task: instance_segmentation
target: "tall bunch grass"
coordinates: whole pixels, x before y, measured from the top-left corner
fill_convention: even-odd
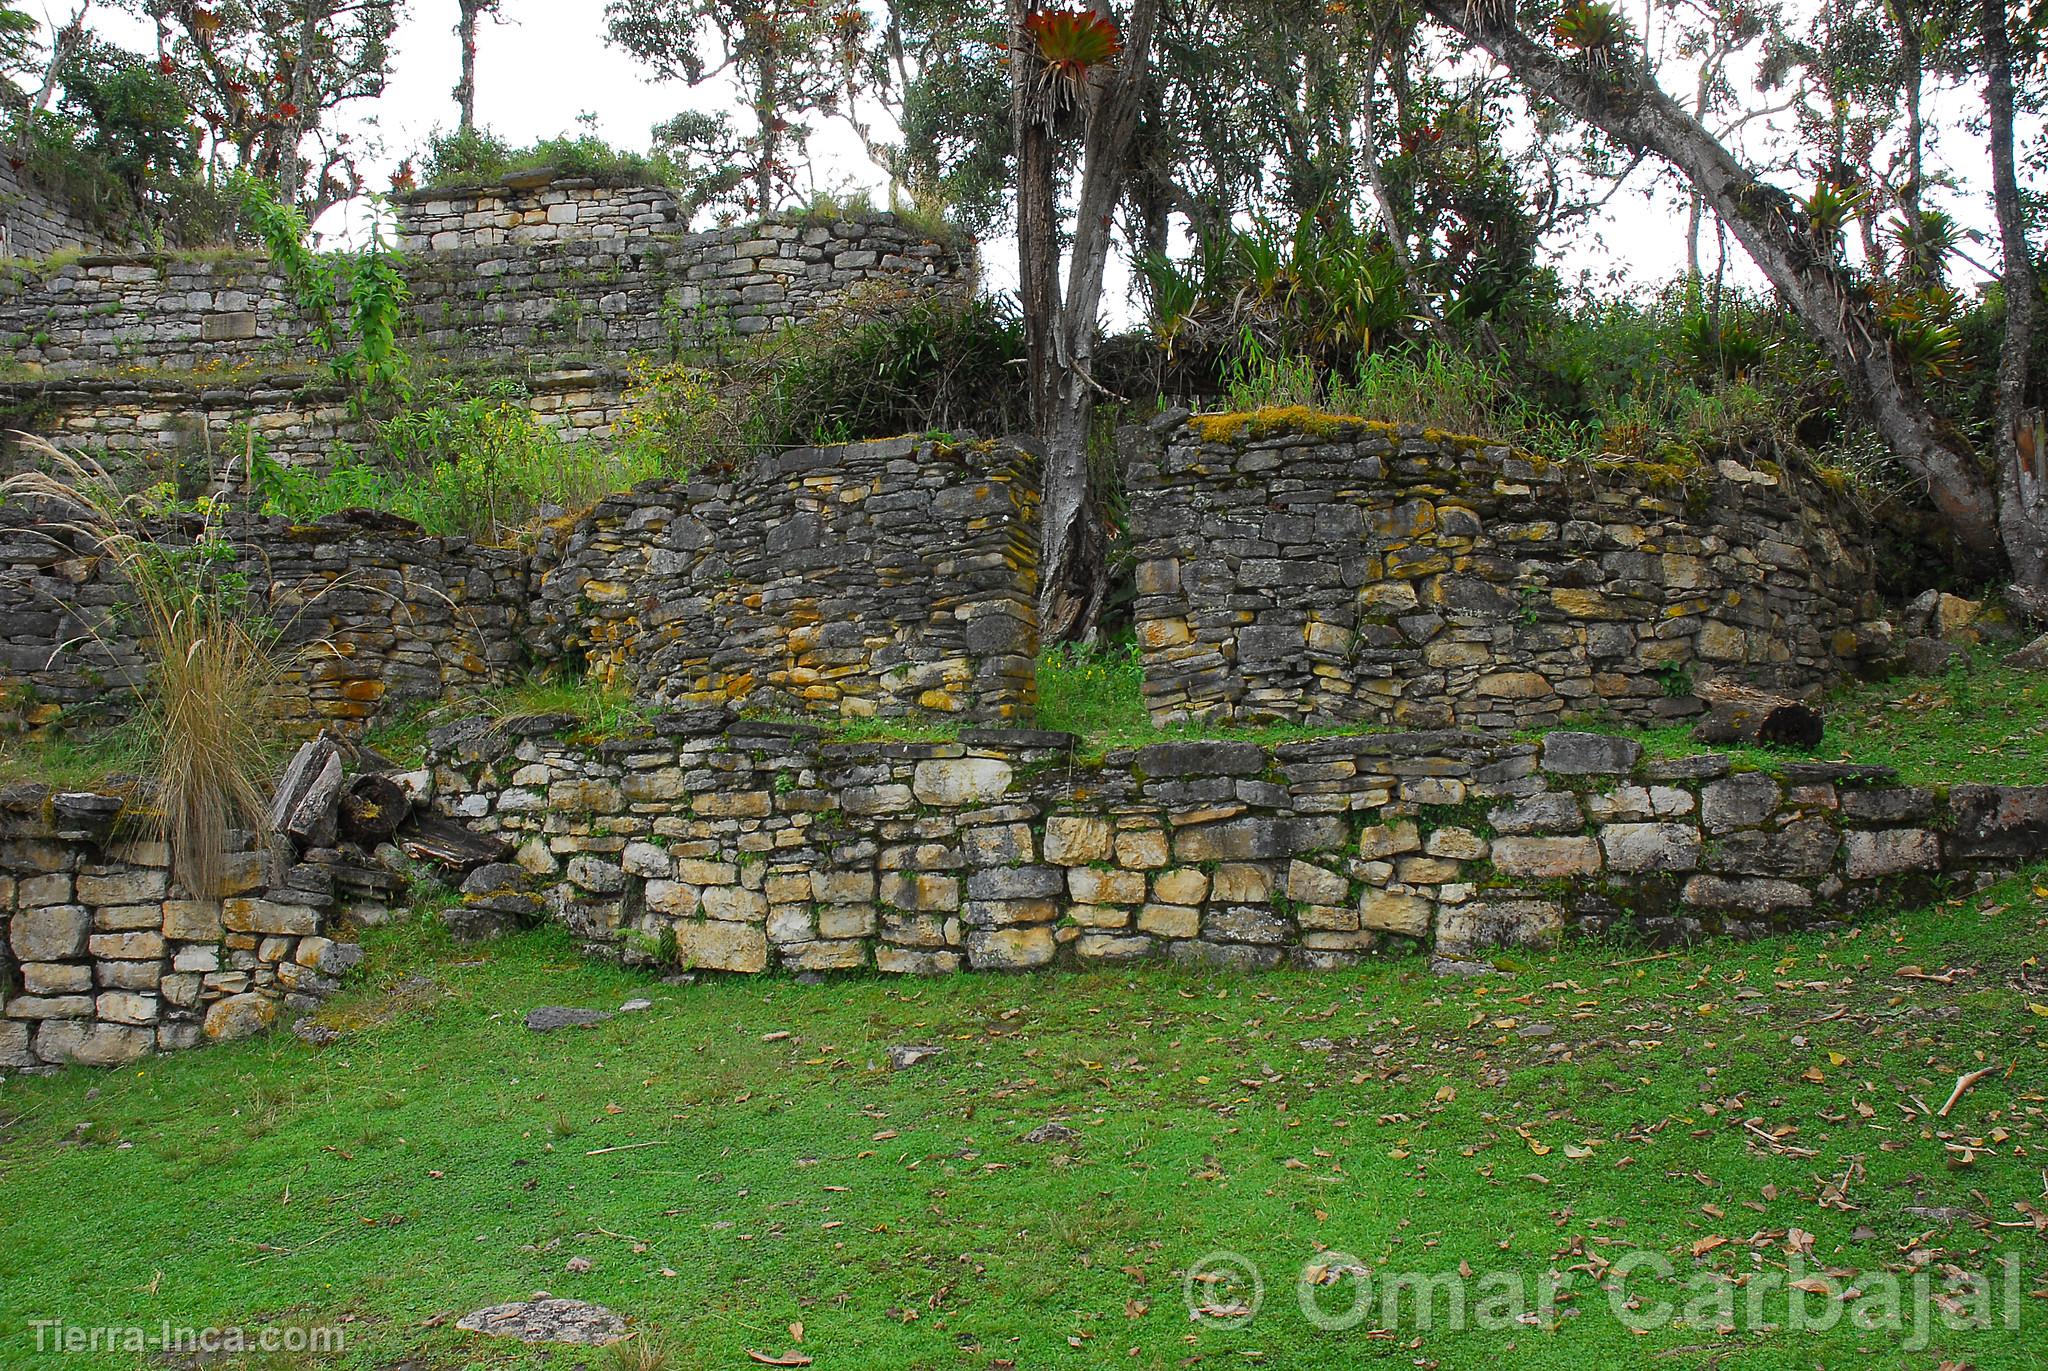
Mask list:
[[[250,614],[244,589],[232,569],[232,551],[219,525],[221,502],[205,499],[189,511],[188,532],[163,533],[161,492],[125,495],[101,465],[24,435],[21,440],[42,466],[0,481],[0,498],[34,501],[55,514],[49,531],[76,538],[109,564],[132,589],[136,627],[151,664],[135,688],[148,741],[145,749],[155,803],[177,878],[194,897],[213,898],[221,892],[224,854],[231,829],[262,827],[274,753],[275,725],[281,680],[287,667],[267,614]]]

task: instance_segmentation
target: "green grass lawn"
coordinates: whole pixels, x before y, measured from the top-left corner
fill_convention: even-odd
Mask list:
[[[163,1366],[128,1356],[37,1357],[28,1322],[342,1325],[346,1367],[746,1367],[748,1352],[804,1351],[822,1368],[1513,1366],[2036,1368],[2048,1357],[2048,1095],[2048,877],[2038,873],[1974,898],[1840,932],[1664,955],[1584,943],[1495,978],[1437,980],[1413,959],[1343,973],[1218,976],[1165,969],[936,980],[737,978],[676,987],[585,960],[553,931],[459,952],[419,923],[377,932],[362,979],[321,1015],[347,1035],[323,1050],[284,1033],[102,1073],[79,1070],[0,1085],[0,1366]],[[1782,1283],[1749,1319],[1747,1293],[1783,1279],[1795,1249],[1806,1270],[1875,1294],[1920,1270],[1939,1293],[1953,1273],[2018,1261],[2017,1329],[1905,1331],[1788,1332]],[[1297,1299],[1304,1270],[1330,1312],[1351,1305],[1350,1260],[1375,1273],[1472,1274],[1567,1278],[1565,1298],[1504,1327],[1459,1332],[1372,1304],[1348,1331],[1314,1327]],[[540,1290],[608,1304],[642,1331],[632,1354],[528,1351],[455,1331],[454,1316]],[[1643,1333],[1623,1326],[1595,1274],[1633,1252],[1670,1265],[1669,1283],[1638,1272],[1628,1290],[1678,1307]],[[1244,1308],[1248,1286],[1188,1280],[1217,1251],[1241,1253],[1263,1273],[1264,1304],[1245,1322],[1197,1322],[1188,1307]],[[520,1017],[541,1003],[615,1008],[641,994],[655,1007],[590,1029],[535,1036]],[[939,1059],[892,1074],[884,1050],[911,1041],[943,1046]],[[1991,1068],[1945,1119],[1935,1117],[1961,1073]],[[1732,1321],[1699,1298],[1693,1279],[1734,1299]],[[1075,1141],[1021,1141],[1055,1119]],[[1495,1275],[1489,1314],[1513,1314]]]

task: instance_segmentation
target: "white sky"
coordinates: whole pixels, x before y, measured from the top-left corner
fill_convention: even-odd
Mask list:
[[[506,23],[484,23],[479,35],[477,120],[516,145],[574,130],[579,114],[593,112],[601,135],[617,147],[646,148],[652,126],[684,108],[714,109],[732,101],[731,88],[655,81],[634,60],[604,43],[604,0],[506,0]],[[395,42],[394,69],[384,99],[348,106],[339,117],[344,126],[361,129],[382,151],[370,161],[372,190],[385,189],[389,173],[403,157],[420,149],[434,129],[453,127],[456,111],[451,93],[458,71],[455,0],[410,0]],[[1684,206],[1668,180],[1659,181],[1645,168],[1610,202],[1603,222],[1571,242],[1549,245],[1568,275],[1587,272],[1639,286],[1668,278],[1681,268],[1685,259]],[[827,122],[812,140],[813,177],[820,189],[884,188],[885,180],[844,126]],[[141,51],[153,48],[152,30],[135,16],[106,8],[100,0],[88,22],[107,37]],[[997,290],[1015,286],[1014,246],[1000,240],[984,245],[985,278]],[[1114,322],[1128,322],[1127,272],[1114,272],[1104,301]],[[1754,281],[1756,277],[1732,246],[1731,276]],[[1703,265],[1712,271],[1714,247],[1711,227],[1703,236]],[[62,20],[73,0],[38,0]],[[319,227],[346,234],[337,215]],[[1677,88],[1683,75],[1666,78]]]

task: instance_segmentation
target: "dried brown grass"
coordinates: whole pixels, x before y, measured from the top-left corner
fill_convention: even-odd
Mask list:
[[[0,498],[40,501],[58,516],[47,523],[52,534],[70,534],[106,560],[134,592],[137,635],[151,659],[149,673],[135,688],[150,740],[155,800],[176,877],[195,898],[214,898],[221,892],[225,852],[231,829],[262,827],[275,753],[278,692],[286,665],[268,614],[243,602],[219,522],[223,506],[216,500],[198,501],[196,530],[165,535],[152,498],[124,493],[99,463],[21,434],[21,442],[42,467],[0,480]]]

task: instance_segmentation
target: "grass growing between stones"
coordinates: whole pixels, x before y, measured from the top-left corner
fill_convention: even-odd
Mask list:
[[[1413,959],[1348,972],[1220,976],[1164,968],[940,981],[735,979],[673,987],[583,960],[563,935],[544,931],[461,953],[418,924],[375,933],[366,978],[322,1013],[347,1036],[322,1050],[283,1034],[107,1072],[13,1080],[0,1089],[0,1366],[41,1366],[27,1322],[340,1325],[350,1335],[343,1368],[612,1367],[611,1353],[542,1353],[458,1333],[455,1316],[543,1289],[626,1313],[682,1367],[747,1365],[747,1351],[808,1353],[819,1367],[1386,1366],[2034,1368],[2048,1344],[2043,1031],[2048,1028],[2048,877],[2037,874],[1967,900],[1830,933],[1661,955],[1584,943],[1489,979],[1434,979]],[[1786,1276],[1876,1294],[1920,1272],[1938,1296],[1973,1269],[1996,1273],[1995,1328],[1956,1332],[1929,1311],[1924,1345],[1836,1317],[1824,1332],[1788,1331]],[[1460,1274],[1527,1282],[1527,1322],[1497,1293],[1505,1327],[1453,1332],[1446,1287],[1429,1325],[1380,1303],[1390,1273]],[[1264,1274],[1264,1303],[1249,1321],[1196,1322],[1188,1309],[1248,1306],[1248,1284],[1189,1280],[1217,1250],[1239,1252]],[[584,1031],[532,1035],[520,1016],[540,1003],[614,1008],[644,994],[655,1006]],[[1296,1298],[1304,1271],[1332,1314],[1353,1306],[1351,1261],[1375,1273],[1365,1317],[1345,1331],[1313,1327]],[[1633,1252],[1672,1270],[1631,1276],[1649,1331],[1625,1328],[1596,1279]],[[899,1074],[881,1064],[895,1043],[934,1043],[944,1055]],[[1554,1308],[1537,1305],[1534,1282],[1553,1270],[1570,1284]],[[1936,1115],[1960,1075],[1987,1068],[1945,1119]],[[139,1358],[76,1356],[63,1365],[127,1367]],[[1046,1144],[1021,1139],[1054,1120],[1073,1132]],[[1806,1307],[1829,1320],[1844,1302],[1812,1294]],[[1995,1263],[2017,1261],[2016,1300]]]
[[[1904,677],[1881,683],[1857,683],[1838,690],[1825,702],[1826,730],[1822,745],[1811,754],[1766,747],[1712,747],[1692,741],[1690,723],[1635,733],[1652,755],[1679,756],[1716,750],[1766,770],[1796,761],[1833,760],[1895,767],[1907,781],[1928,784],[1967,782],[2034,786],[2048,780],[2048,674],[2006,666],[1996,651],[1975,652],[1968,663],[1939,676]]]

